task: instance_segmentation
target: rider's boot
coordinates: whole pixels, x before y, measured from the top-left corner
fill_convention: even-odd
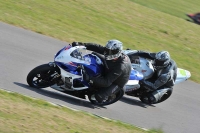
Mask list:
[[[117,92],[120,88],[119,89],[118,85],[113,84],[111,85],[110,86],[105,88],[101,88],[95,95],[95,99],[100,103],[104,102],[103,101],[103,100],[107,100],[110,95],[112,95],[112,94]]]

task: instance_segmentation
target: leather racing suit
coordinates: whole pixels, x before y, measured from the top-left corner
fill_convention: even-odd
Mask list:
[[[92,53],[100,56],[101,60],[102,58],[105,66],[104,68],[105,68],[103,75],[99,77],[90,77],[90,81],[91,79],[93,83],[92,86],[97,87],[99,88],[98,95],[100,97],[103,99],[108,96],[109,96],[115,91],[123,88],[128,81],[130,76],[131,70],[131,64],[130,60],[127,55],[126,55],[122,53],[120,57],[117,58],[119,59],[113,60],[105,60],[104,55],[103,57],[104,51],[104,47],[98,44],[92,43],[81,43],[81,45],[85,46],[87,50],[95,51]]]
[[[174,60],[170,59],[170,61],[168,65],[162,68],[155,68],[154,66],[155,71],[152,77],[146,80],[144,80],[141,82],[140,83],[141,87],[145,87],[143,88],[150,90],[139,98],[143,101],[142,102],[149,104],[155,104],[164,101],[170,97],[172,93],[174,84],[176,79],[177,73],[177,66]],[[155,60],[155,57],[156,53],[151,53],[143,51],[139,51],[135,50],[137,51],[128,55],[131,61],[133,57],[134,56],[138,56],[152,60]]]

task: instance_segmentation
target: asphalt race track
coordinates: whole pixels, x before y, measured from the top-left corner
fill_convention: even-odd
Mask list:
[[[36,98],[42,99],[58,104],[64,105],[75,109],[82,110],[95,114],[113,119],[118,120],[148,129],[153,128],[159,128],[165,131],[165,133],[200,133],[200,85],[191,81],[187,81],[176,85],[172,94],[171,98],[164,102],[153,106],[148,106],[142,103],[138,99],[126,96],[116,103],[102,108],[93,106],[88,100],[83,100],[55,91],[50,88],[42,89],[41,90],[32,88],[27,85],[26,81],[26,77],[29,71],[35,67],[39,65],[53,61],[54,55],[58,50],[67,45],[67,43],[59,40],[16,27],[4,23],[0,23],[0,88],[29,96]]]

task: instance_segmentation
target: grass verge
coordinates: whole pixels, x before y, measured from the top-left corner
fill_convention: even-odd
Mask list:
[[[33,99],[28,97],[26,97],[16,93],[10,93],[0,90],[0,132],[3,133],[26,133],[24,132],[33,133],[62,133],[102,133],[159,133],[163,132],[160,130],[154,129],[147,131],[143,130],[139,128],[119,121],[107,120],[87,113],[82,111],[74,111],[65,107],[55,106],[42,100]]]

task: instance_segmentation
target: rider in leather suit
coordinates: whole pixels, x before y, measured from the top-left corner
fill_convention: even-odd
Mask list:
[[[96,94],[94,96],[97,101],[101,103],[106,97],[110,96],[113,92],[123,88],[129,79],[131,71],[131,64],[130,60],[127,55],[123,54],[122,52],[123,46],[122,42],[121,42],[117,40],[109,40],[104,48],[103,46],[97,44],[91,43],[74,42],[73,41],[72,46],[84,45],[88,50],[94,51],[93,54],[98,54],[103,60],[105,67],[104,73],[102,76],[98,77],[90,77],[87,73],[83,73],[83,79],[88,82],[93,85],[92,86],[100,88]]]
[[[149,104],[154,104],[159,103],[167,99],[171,96],[173,89],[174,84],[176,79],[177,71],[177,66],[174,60],[171,59],[170,56],[169,52],[165,51],[161,51],[157,53],[151,53],[143,51],[136,51],[135,53],[131,53],[129,56],[130,60],[134,57],[132,56],[138,56],[152,60],[153,60],[153,64],[155,71],[154,75],[150,78],[145,80],[140,81],[140,85],[146,89],[150,90],[141,97],[140,98],[142,102]]]

